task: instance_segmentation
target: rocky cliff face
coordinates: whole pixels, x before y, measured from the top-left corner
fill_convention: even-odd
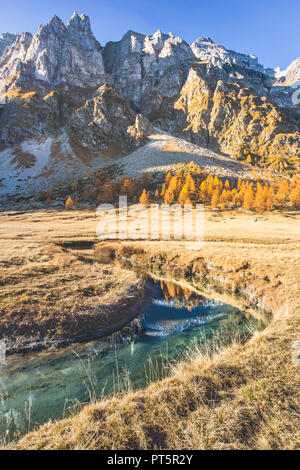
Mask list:
[[[261,74],[265,73],[264,67],[258,63],[257,57],[253,55],[248,55],[235,52],[236,51],[228,50],[222,46],[214,43],[209,37],[201,37],[192,43],[191,47],[196,57],[217,67],[233,71],[244,70],[247,72],[252,71]]]
[[[17,35],[8,33],[2,33],[4,34],[0,34],[0,57],[1,57],[5,49],[10,47],[16,39],[17,37]]]
[[[84,103],[105,80],[105,76],[102,55],[102,47],[95,38],[91,30],[89,18],[84,15],[78,16],[75,12],[66,26],[56,15],[52,18],[50,22],[40,28],[34,36],[28,33],[18,35],[10,45],[4,49],[0,61],[0,78],[2,95],[5,99],[6,105],[0,117],[0,127],[2,147],[13,145],[29,138],[45,135],[55,136],[67,125],[73,112]]]
[[[279,153],[283,153],[292,160],[296,159],[300,148],[300,135],[297,121],[271,102],[267,95],[258,95],[254,89],[246,86],[242,80],[219,79],[217,74],[213,79],[212,75],[208,76],[201,68],[194,66],[190,71],[187,81],[181,91],[179,99],[175,102],[174,107],[177,112],[175,120],[176,124],[175,133],[180,135],[197,144],[221,151],[240,159],[244,159],[250,154],[255,159],[263,157],[266,161]]]
[[[1,79],[7,79],[13,74],[22,73],[24,85],[28,79],[40,82],[40,86],[45,85],[55,86],[65,84],[72,86],[86,87],[97,86],[100,80],[104,78],[104,69],[102,57],[102,49],[91,31],[89,18],[84,15],[79,16],[75,12],[66,26],[56,15],[45,25],[40,27],[34,36],[28,33],[17,36],[14,42],[4,49],[0,62],[0,75]]]
[[[106,83],[99,87],[93,97],[85,102],[83,106],[77,109],[71,116],[68,124],[69,130],[69,134],[75,142],[84,148],[97,152],[107,150],[111,157],[116,152],[121,155],[127,154],[134,149],[139,142],[144,143],[143,135],[136,135],[136,139],[129,131],[130,127],[134,125],[136,119],[136,115],[126,100],[111,86]]]
[[[93,35],[88,17],[74,13],[66,26],[56,15],[33,36],[29,33],[17,34],[1,34],[0,39],[0,150],[34,138],[47,137],[56,138],[64,134],[84,152],[98,154],[103,152],[124,154],[145,143],[146,133],[139,128],[139,123],[148,121],[147,128],[154,126],[204,147],[224,152],[233,157],[243,159],[250,153],[256,160],[269,158],[276,154],[293,160],[295,167],[300,154],[299,106],[290,100],[294,90],[290,86],[300,77],[298,60],[285,73],[263,68],[255,56],[237,53],[215,43],[208,37],[199,38],[190,45],[172,33],[164,34],[159,30],[150,36],[128,31],[119,42],[110,42],[103,48]]]
[[[289,109],[294,108],[291,98],[291,90],[273,85],[277,84],[274,70],[266,69],[260,64],[255,56],[237,53],[215,43],[208,37],[198,38],[190,47],[183,40],[172,35],[165,35],[158,31],[152,36],[145,36],[130,31],[117,43],[109,43],[104,50],[104,66],[111,82],[139,111],[147,116],[157,127],[202,146],[224,152],[234,157],[243,159],[250,154],[256,159],[264,158],[266,161],[276,153],[283,154],[293,159],[298,157],[300,148],[299,119],[297,112],[291,113]]]
[[[287,85],[292,85],[296,82],[300,80],[300,57],[297,58],[297,59],[292,62],[286,70],[281,71],[279,68],[275,70],[276,77],[278,80],[278,84]]]
[[[105,68],[108,78],[117,90],[137,108],[153,120],[166,101],[174,99],[180,92],[188,73],[188,62],[194,55],[188,44],[180,38],[170,33],[166,35],[159,30],[151,36],[147,36],[130,31],[126,33],[120,42],[107,44],[103,55]]]

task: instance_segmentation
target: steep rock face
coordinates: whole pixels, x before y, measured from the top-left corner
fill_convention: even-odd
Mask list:
[[[127,99],[131,101],[140,111],[151,119],[155,119],[157,113],[165,100],[174,98],[178,95],[187,75],[188,60],[194,56],[190,47],[186,42],[170,33],[166,35],[159,30],[151,36],[147,36],[130,31],[126,33],[120,42],[108,43],[105,48],[103,57],[106,71],[116,89]]]
[[[53,86],[64,83],[74,86],[97,86],[104,78],[104,70],[102,58],[102,49],[91,31],[89,18],[84,15],[79,16],[75,12],[66,26],[56,15],[45,25],[40,27],[35,36],[25,34],[18,43],[12,45],[11,50],[2,56],[0,64],[0,77],[5,78],[13,72],[12,68],[17,69],[22,66],[23,72],[34,80],[38,80]],[[12,64],[11,54],[16,65]]]
[[[6,47],[0,59],[0,90],[2,101],[5,106],[0,115],[0,147],[5,147],[19,143],[29,138],[45,135],[56,136],[68,121],[74,109],[82,105],[105,80],[101,46],[96,40],[91,30],[89,18],[84,15],[79,16],[75,12],[66,26],[56,15],[45,25],[40,27],[34,36],[28,33],[18,35],[10,47]]]
[[[21,88],[17,88],[6,92],[6,104],[0,116],[0,150],[22,142],[25,140],[44,135],[54,136],[59,134],[61,123],[57,101],[46,97],[47,95],[43,98],[43,93],[34,91],[32,92],[23,92]]]
[[[227,64],[230,66],[235,66],[244,69],[252,70],[259,73],[264,73],[264,67],[258,63],[257,57],[253,55],[248,55],[235,52],[236,51],[228,50],[222,46],[214,43],[211,38],[207,37],[201,37],[196,40],[192,43],[191,47],[196,57],[203,61],[209,61],[212,65],[223,68]]]
[[[69,134],[78,145],[93,151],[106,150],[109,145],[119,149],[120,154],[130,151],[134,146],[127,132],[128,127],[133,125],[136,115],[126,100],[110,85],[105,84],[100,87],[92,98],[86,101],[84,105],[76,110],[72,115],[68,124]]]
[[[129,31],[119,43],[109,43],[104,50],[104,65],[110,80],[122,95],[132,102],[137,109],[163,130],[185,138],[199,145],[222,151],[239,158],[251,153],[253,156],[266,158],[272,153],[284,153],[292,158],[299,153],[299,125],[296,118],[289,116],[283,108],[292,108],[291,97],[283,90],[272,88],[276,80],[274,70],[264,69],[255,56],[237,53],[214,43],[209,37],[198,38],[190,47],[179,38],[175,38],[172,34],[166,35],[158,31],[150,37]]]
[[[0,59],[0,80],[4,81],[8,89],[10,85],[15,80],[20,77],[21,73],[25,73],[25,60],[27,51],[31,43],[32,39],[32,35],[29,33],[23,33],[16,36],[14,41],[12,42],[10,46],[5,48]]]
[[[265,69],[258,61],[257,56],[244,54],[229,50],[222,46],[214,43],[209,37],[201,37],[192,43],[191,48],[196,56],[199,60],[197,63],[205,64],[208,74],[212,76],[218,76],[218,79],[242,82],[244,86],[255,88],[256,94],[263,96],[269,93],[270,89],[276,80],[274,69]]]
[[[10,47],[15,40],[17,36],[17,35],[9,33],[2,33],[4,34],[0,34],[0,58],[1,56],[6,48],[6,47]]]
[[[275,69],[275,76],[277,80],[274,85],[270,91],[272,98],[279,106],[288,108],[292,108],[300,114],[299,110],[300,98],[300,56],[288,66],[285,70],[281,71],[279,67]]]
[[[276,70],[276,76],[278,80],[278,84],[279,83],[283,85],[292,85],[296,82],[300,80],[300,57],[299,57],[289,65],[286,70],[281,71],[278,67]]]
[[[282,109],[278,108],[264,96],[258,96],[253,89],[243,86],[242,82],[219,80],[215,81],[205,75],[201,69],[191,68],[188,78],[174,107],[179,112],[176,116],[176,133],[181,135],[195,143],[227,153],[239,158],[244,158],[249,153],[257,157],[267,158],[272,155],[283,154],[293,159],[300,155],[300,135],[299,128],[294,121],[287,116]]]

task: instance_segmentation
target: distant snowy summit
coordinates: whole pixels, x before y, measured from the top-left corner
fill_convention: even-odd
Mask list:
[[[292,86],[295,82],[300,81],[300,57],[299,57],[290,64],[285,70],[281,71],[279,67],[275,69],[275,73],[276,77],[281,84],[288,85]]]

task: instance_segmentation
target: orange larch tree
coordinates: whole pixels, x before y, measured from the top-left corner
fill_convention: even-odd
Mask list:
[[[254,201],[254,195],[253,190],[251,186],[248,186],[245,191],[244,193],[243,204],[243,209],[247,211],[248,210],[249,210],[253,207]]]
[[[150,195],[148,191],[144,188],[141,196],[140,197],[139,201],[141,205],[142,204],[147,205],[149,203]]]
[[[65,203],[65,207],[68,209],[70,209],[74,208],[74,204],[75,206],[73,199],[70,197],[69,196]]]
[[[279,205],[284,205],[287,200],[287,199],[289,192],[289,181],[286,179],[281,179],[278,185],[278,190],[276,196],[276,203],[277,201]]]
[[[164,203],[167,204],[172,204],[174,202],[175,198],[174,192],[169,190],[168,188],[166,192],[165,191],[164,199]]]
[[[211,206],[212,208],[216,208],[219,202],[219,189],[215,189],[212,196],[211,201]]]
[[[290,196],[289,198],[291,207],[296,208],[300,208],[300,184],[298,183],[291,191]]]
[[[266,209],[266,192],[264,187],[259,183],[258,182],[257,186],[255,199],[254,204],[255,209],[262,212]]]

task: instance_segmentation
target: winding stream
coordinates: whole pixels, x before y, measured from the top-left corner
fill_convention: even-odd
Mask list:
[[[170,364],[184,356],[188,350],[220,337],[224,337],[233,331],[248,337],[250,329],[259,327],[259,321],[247,313],[243,312],[232,306],[200,296],[189,290],[171,282],[153,281],[148,281],[151,289],[151,299],[139,317],[139,334],[133,334],[131,328],[127,327],[117,336],[116,340],[99,340],[77,345],[56,351],[10,356],[4,365],[0,365],[0,434],[8,439],[21,435],[50,419],[66,417],[92,399],[108,396],[128,388],[137,388],[145,386],[151,381],[160,379],[167,374]]]

